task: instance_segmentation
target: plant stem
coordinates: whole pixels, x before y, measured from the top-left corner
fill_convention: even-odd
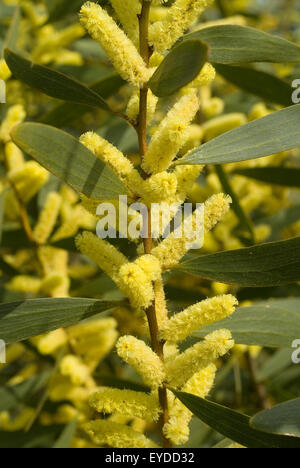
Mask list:
[[[147,107],[148,87],[147,83],[140,89],[140,105],[137,129],[139,144],[140,155],[142,159],[147,150],[147,135],[146,131],[147,125]],[[143,0],[141,13],[139,16],[140,52],[140,54],[148,67],[151,53],[148,41],[149,17],[151,1]],[[163,360],[163,350],[164,342],[159,339],[159,328],[157,320],[155,300],[146,311],[151,338],[152,350]],[[164,436],[162,431],[164,424],[168,422],[169,416],[167,394],[166,386],[163,386],[158,389],[159,395],[159,400],[163,411],[160,420],[160,424],[164,448],[171,448],[172,446],[171,442]],[[148,210],[148,236],[144,240],[144,248],[145,254],[151,254],[152,248],[151,223],[151,214]]]

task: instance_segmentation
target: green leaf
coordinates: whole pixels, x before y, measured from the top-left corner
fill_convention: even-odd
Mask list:
[[[300,448],[300,440],[293,437],[267,434],[256,430],[249,426],[250,418],[247,416],[220,405],[203,399],[193,395],[186,393],[174,391],[174,393],[191,412],[196,416],[211,427],[224,436],[248,448]]]
[[[272,233],[269,240],[276,240],[280,234],[286,227],[290,226],[296,222],[300,219],[300,204],[296,204],[286,208],[271,216],[263,219],[259,221],[259,224],[266,224],[270,226],[272,230]]]
[[[0,246],[2,242],[3,221],[4,215],[4,211],[5,201],[7,190],[4,190],[0,195]]]
[[[269,166],[267,167],[257,168],[241,169],[235,170],[234,173],[237,174],[271,184],[283,186],[300,188],[300,169],[296,168],[282,167],[273,167]]]
[[[208,56],[208,46],[200,40],[189,40],[181,43],[173,48],[165,58],[153,75],[149,82],[149,87],[156,96],[161,97],[170,96],[186,85],[191,82],[197,77],[207,60]]]
[[[285,349],[280,349],[273,353],[271,357],[266,361],[262,365],[257,374],[257,378],[259,382],[262,382],[277,376],[277,375],[281,375],[284,370],[291,366],[291,351],[290,342],[289,348]],[[300,368],[299,371],[300,373]]]
[[[291,310],[275,300],[261,304],[245,307],[238,308],[232,316],[222,321],[214,323],[212,326],[205,327],[194,334],[197,338],[203,338],[213,331],[220,329],[227,329],[231,331],[234,339],[237,344],[252,345],[275,348],[286,348],[291,347],[291,343],[300,336],[300,299],[295,300],[297,305]],[[292,352],[290,349],[290,363]]]
[[[21,18],[21,13],[20,8],[19,6],[15,8],[14,14],[11,21],[10,26],[6,35],[4,42],[2,53],[1,55],[3,56],[5,52],[5,49],[8,48],[14,51],[16,48],[19,34],[19,30]]]
[[[300,145],[300,134],[299,130],[300,112],[300,104],[275,112],[265,117],[256,120],[219,136],[196,149],[191,152],[185,157],[177,161],[177,164],[220,164],[236,162],[254,159],[285,151],[296,147]]]
[[[182,263],[178,265],[177,269],[186,273],[194,274],[206,279],[229,284],[235,284],[246,287],[263,287],[284,285],[300,280],[300,236],[289,240],[263,244],[252,247],[206,255],[190,255]]]
[[[15,144],[55,175],[70,185],[76,190],[92,199],[113,199],[118,198],[119,194],[126,193],[125,187],[108,166],[107,166],[76,139],[72,136],[60,130],[53,127],[37,123],[24,123],[16,127],[12,132],[12,138]]]
[[[227,80],[246,92],[256,95],[269,102],[275,103],[286,107],[292,105],[292,98],[291,85],[273,75],[248,67],[241,67],[218,64],[214,67],[216,67],[217,72]]]
[[[12,432],[0,431],[0,448],[38,448],[50,448],[52,445],[55,438],[60,432],[63,426],[58,425],[52,426],[46,426],[36,425],[28,432],[20,431]]]
[[[274,63],[289,62],[300,62],[300,47],[295,44],[277,36],[266,33],[257,29],[236,25],[220,25],[201,29],[201,30],[185,35],[182,40],[199,39],[205,42],[209,45],[211,50],[210,57],[211,62],[226,64],[232,64],[258,62],[270,62]]]
[[[91,108],[84,105],[65,102],[65,103],[60,104],[40,118],[39,121],[46,124],[61,128],[68,125],[77,119],[82,117],[86,112],[90,112]],[[124,83],[124,81],[118,74],[112,74],[104,78],[103,78],[96,83],[90,86],[91,91],[92,90],[106,99],[116,93]]]
[[[21,404],[25,404],[27,400],[40,390],[45,385],[49,378],[50,373],[47,371],[32,377],[17,385],[4,387],[0,387],[0,411],[8,411],[16,406]]]
[[[104,376],[100,374],[98,376],[96,372],[93,377],[98,378],[101,385],[103,385],[123,390],[131,390],[139,392],[149,393],[151,392],[151,388],[143,384],[130,380],[119,379],[119,378],[112,376]]]
[[[62,19],[66,16],[79,10],[79,9],[84,2],[84,0],[73,0],[71,3],[70,0],[46,0],[47,5],[49,13],[48,23],[54,22]]]
[[[110,310],[118,306],[119,302],[109,302],[92,299],[74,298],[47,298],[45,299],[34,299],[11,303],[0,304],[0,336],[7,344],[24,340],[59,328],[71,326],[96,315],[102,312]]]
[[[252,428],[266,433],[296,437],[300,439],[300,398],[291,400],[278,405],[270,409],[260,412],[251,419],[250,424]]]
[[[51,97],[74,103],[81,104],[93,107],[98,107],[109,111],[110,110],[107,104],[101,96],[83,84],[57,71],[51,69],[47,67],[35,64],[8,49],[5,49],[5,59],[7,64],[15,78]]]
[[[75,419],[68,424],[66,426],[59,438],[54,445],[53,448],[58,449],[63,449],[70,448],[72,440],[74,436],[76,430],[77,424],[78,422],[76,417]]]
[[[248,216],[241,205],[238,197],[233,189],[228,177],[226,173],[221,166],[215,166],[217,174],[225,192],[231,197],[232,201],[232,207],[235,213],[241,224],[249,233],[253,244],[255,243],[254,231],[253,228],[252,223]]]

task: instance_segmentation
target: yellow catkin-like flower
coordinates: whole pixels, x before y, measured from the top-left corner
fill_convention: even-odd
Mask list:
[[[49,333],[32,338],[31,342],[36,346],[40,353],[45,355],[54,353],[57,349],[61,347],[67,343],[67,336],[66,332],[62,329],[58,329]]]
[[[162,21],[157,22],[152,25],[150,29],[150,42],[158,52],[163,53],[173,45],[177,39],[179,39],[188,28],[203,12],[206,8],[212,4],[212,0],[176,0],[168,11],[166,18]]]
[[[134,44],[138,46],[139,40],[139,33],[138,16],[141,11],[141,4],[139,0],[111,0],[111,4],[117,15],[125,31]]]
[[[13,143],[12,142],[8,142],[5,146],[5,154],[8,171],[16,170],[22,168],[24,164],[24,159],[22,151]]]
[[[152,255],[156,256],[159,259],[162,269],[170,269],[177,265],[181,258],[185,255],[188,250],[188,242],[184,235],[180,238],[176,238],[172,232],[169,237],[165,239],[156,247],[152,251]],[[231,201],[230,197],[223,194],[214,195],[205,202],[204,225],[205,232],[209,232],[225,215],[229,210]]]
[[[154,442],[147,438],[142,434],[134,430],[128,426],[109,421],[104,421],[98,420],[87,423],[84,428],[91,438],[94,443],[101,446],[109,446],[115,448],[157,448],[157,446]]]
[[[175,196],[177,189],[177,176],[173,173],[169,173],[165,171],[155,174],[146,180],[143,185],[143,200],[149,207],[153,203],[160,203],[168,200]]]
[[[154,286],[155,298],[155,304],[156,316],[158,324],[159,329],[163,328],[165,324],[168,319],[168,312],[165,295],[164,291],[164,287],[162,279],[160,279],[155,282]]]
[[[177,180],[178,188],[178,192],[183,194],[184,195],[190,190],[196,180],[200,175],[204,167],[203,165],[198,165],[190,166],[192,165],[188,166],[178,166],[175,168],[174,175],[176,176]]]
[[[7,142],[11,140],[10,133],[13,127],[19,124],[25,120],[26,114],[24,109],[22,105],[17,104],[9,108],[5,118],[2,123],[0,127],[0,140],[1,140],[6,143]]]
[[[68,328],[67,330],[68,336],[72,339],[76,339],[84,336],[85,335],[91,335],[96,334],[101,332],[105,332],[109,329],[113,328],[114,330],[117,326],[117,321],[113,318],[109,317],[109,318],[100,319],[78,324]]]
[[[148,385],[153,388],[158,387],[165,380],[165,372],[163,364],[158,355],[153,352],[151,348],[146,345],[143,341],[131,336],[123,336],[118,341],[116,346],[118,354],[124,361],[132,366],[141,376],[146,385]]]
[[[224,319],[229,316],[235,311],[235,307],[239,304],[236,298],[231,295],[222,296],[211,298],[193,305],[189,307],[182,312],[175,315],[167,322],[160,334],[164,340],[176,343],[177,341],[181,341],[199,329],[213,323]]]
[[[227,114],[208,121],[203,126],[204,136],[205,142],[213,139],[220,135],[236,128],[247,123],[247,118],[245,114],[241,113],[230,113],[232,114]]]
[[[0,62],[0,79],[4,81],[7,81],[11,76],[11,72],[7,65],[5,60],[3,59],[1,59]]]
[[[171,163],[180,149],[186,142],[188,136],[187,129],[194,118],[199,108],[199,100],[195,92],[191,92],[191,93],[182,97],[174,106],[160,124],[157,130],[151,140],[142,165],[143,169],[148,173],[157,173],[168,169]]]
[[[169,383],[177,387],[181,387],[183,385],[196,373],[215,361],[220,357],[225,355],[234,345],[231,334],[228,330],[218,330],[206,336],[205,340],[196,344],[188,349],[183,353],[176,357],[174,360],[167,363],[167,374]]]
[[[61,204],[61,197],[58,193],[54,192],[50,192],[47,197],[43,208],[40,214],[39,219],[34,229],[33,234],[35,240],[38,244],[42,244],[46,242],[50,235],[55,225],[59,212]]]
[[[8,176],[10,180],[14,185],[20,197],[24,202],[28,202],[31,198],[35,196],[36,194],[47,181],[49,176],[49,173],[35,161],[30,161],[26,163],[21,169],[17,169],[9,172]]]
[[[126,158],[120,150],[98,135],[92,132],[87,132],[86,134],[82,135],[80,139],[81,143],[93,152],[97,157],[110,166],[117,176],[127,184],[129,188],[135,191],[144,181],[127,157]]]
[[[154,299],[154,292],[151,277],[138,265],[134,263],[127,263],[121,267],[119,273],[117,283],[119,287],[122,291],[129,299],[133,307],[138,309],[141,308],[146,308],[150,306]]]
[[[89,400],[90,405],[99,412],[108,413],[112,413],[116,412],[121,414],[148,420],[149,421],[157,421],[161,410],[159,406],[157,397],[154,395],[149,395],[145,393],[128,390],[123,390],[112,388],[103,387],[96,392],[92,394]]]
[[[136,121],[137,118],[139,113],[140,101],[139,94],[139,90],[135,90],[132,95],[129,101],[126,109],[126,113],[129,118],[133,121]],[[147,98],[147,123],[150,123],[154,117],[158,101],[158,97],[156,96],[149,90]]]
[[[148,80],[150,76],[149,71],[140,55],[132,42],[100,5],[90,2],[86,2],[82,7],[80,13],[80,20],[82,24],[87,30],[94,40],[100,43],[100,44],[107,54],[116,69],[123,78],[131,83],[135,86],[140,87]]]
[[[61,273],[63,275],[67,275],[68,261],[68,252],[64,250],[55,248],[51,246],[41,246],[38,250],[38,256],[43,268],[46,277],[47,276],[53,274],[53,272]]]
[[[189,428],[189,424],[192,418],[192,413],[177,399],[174,401],[171,400],[171,404],[169,409],[170,417],[169,421],[165,424],[163,429],[165,436],[175,444],[180,445],[186,443],[188,440],[190,432]],[[212,388],[214,382],[216,371],[216,365],[212,364],[206,368],[197,373],[187,382],[183,388],[183,391],[204,398],[208,395]]]
[[[49,387],[49,396],[50,400],[56,402],[69,400],[78,406],[78,403],[86,402],[90,396],[91,390],[82,386],[77,386],[72,383],[69,378],[65,377],[58,373],[51,381]]]
[[[155,281],[159,279],[161,274],[161,269],[160,264],[157,258],[154,256],[150,254],[146,254],[141,256],[140,256],[134,263],[140,267],[145,273],[147,276],[149,281]]]
[[[76,244],[78,248],[83,254],[87,256],[92,260],[106,273],[114,280],[118,279],[119,275],[119,271],[122,266],[128,263],[127,258],[115,247],[110,244],[106,241],[98,237],[94,234],[86,231],[76,237]]]
[[[183,89],[184,91],[188,89],[189,88],[199,88],[203,86],[206,86],[213,82],[216,76],[216,71],[214,67],[209,63],[206,63],[197,77]]]
[[[252,108],[248,116],[248,120],[251,121],[264,117],[272,113],[273,112],[269,110],[264,103],[256,103]]]
[[[35,414],[35,410],[32,408],[24,408],[15,418],[11,418],[10,413],[6,411],[0,413],[0,426],[3,431],[14,432],[23,430],[32,419]]]
[[[202,111],[207,119],[209,119],[213,117],[215,117],[223,113],[225,106],[225,104],[223,100],[217,97],[213,97],[213,98],[206,100],[202,103]],[[204,129],[203,128],[203,133],[205,133]]]
[[[38,294],[39,291],[42,283],[40,279],[38,278],[25,275],[16,275],[10,282],[6,284],[7,289],[12,290],[10,291],[15,291],[34,294]]]
[[[54,297],[59,297],[56,293],[57,289],[61,289],[64,285],[65,280],[65,276],[59,273],[51,273],[43,279],[42,284],[41,282],[40,292],[47,295]]]
[[[91,380],[89,368],[81,361],[81,359],[76,356],[72,355],[65,355],[61,361],[59,368],[62,375],[69,377],[72,383],[76,385],[80,385],[86,383]]]

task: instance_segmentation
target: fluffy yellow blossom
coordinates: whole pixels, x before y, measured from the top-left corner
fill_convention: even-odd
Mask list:
[[[0,62],[0,79],[4,81],[7,81],[11,76],[11,72],[7,65],[5,60],[3,59],[1,59]]]
[[[265,104],[263,103],[256,103],[252,108],[248,116],[248,120],[251,121],[253,121],[257,119],[262,118],[272,113],[272,111],[268,110]]]
[[[44,294],[48,295],[52,297],[63,297],[61,296],[57,296],[56,294],[56,290],[59,289],[59,291],[64,284],[65,282],[65,276],[59,273],[52,273],[45,277],[41,283],[40,292]]]
[[[24,202],[28,202],[40,189],[47,181],[49,176],[49,173],[35,161],[30,161],[25,163],[23,167],[9,172],[8,176],[10,180],[14,185],[20,197]]]
[[[80,20],[82,24],[87,30],[94,40],[100,43],[100,44],[107,54],[116,69],[123,78],[138,87],[142,86],[150,77],[149,72],[143,60],[132,42],[100,5],[90,2],[86,2],[82,7],[80,13]]]
[[[177,179],[176,174],[164,171],[153,175],[144,182],[142,191],[143,195],[143,200],[148,206],[152,203],[160,203],[168,200],[175,196],[177,189]]]
[[[220,135],[236,128],[247,123],[247,118],[245,114],[239,113],[233,113],[231,114],[227,114],[210,120],[203,125],[204,137],[205,141],[208,141]]]
[[[151,140],[142,165],[143,169],[148,173],[157,173],[168,169],[171,163],[180,149],[186,142],[188,136],[187,132],[187,128],[194,118],[199,108],[199,100],[195,92],[191,92],[191,93],[182,97],[174,106],[160,124],[157,130]]]
[[[13,127],[19,124],[25,120],[26,114],[24,109],[22,105],[17,104],[9,108],[5,118],[4,119],[0,127],[0,140],[1,140],[6,143],[7,142],[11,140],[10,133]]]
[[[47,197],[45,204],[41,212],[37,223],[34,229],[33,234],[35,240],[38,244],[42,244],[46,242],[50,235],[55,225],[60,208],[61,204],[61,197],[58,193],[54,192],[50,192]]]
[[[107,445],[114,448],[157,448],[157,446],[154,442],[147,438],[142,434],[134,430],[128,426],[109,421],[96,420],[86,424],[84,428],[91,438],[94,443],[101,446],[105,446]]]
[[[6,286],[9,290],[14,291],[22,292],[26,294],[38,294],[39,291],[41,287],[42,282],[39,278],[33,277],[26,275],[18,275],[13,278],[12,278],[10,282],[6,284]]]
[[[75,385],[71,382],[69,378],[59,374],[52,378],[49,387],[49,398],[54,402],[64,401],[69,400],[77,405],[82,402],[86,402],[91,394],[91,389],[86,388],[82,386]]]
[[[83,323],[78,324],[68,328],[67,332],[69,337],[73,339],[79,338],[85,335],[92,335],[100,332],[104,332],[108,329],[112,328],[116,328],[117,324],[116,320],[110,317],[106,318],[97,320],[93,320]]]
[[[108,413],[112,413],[116,412],[121,414],[144,419],[148,421],[157,421],[161,411],[159,406],[157,397],[153,394],[149,395],[143,392],[138,392],[130,390],[123,390],[104,387],[99,389],[90,396],[89,403],[90,405],[99,412]]]
[[[4,411],[0,413],[0,426],[3,431],[14,432],[23,430],[32,419],[35,414],[35,408],[23,408],[20,412],[16,417],[12,418],[11,417],[8,411]]]
[[[9,171],[20,169],[23,167],[24,163],[24,159],[22,151],[12,142],[8,142],[5,146],[5,151],[6,163]]]
[[[104,162],[109,165],[119,178],[125,182],[132,191],[138,190],[138,187],[143,183],[143,179],[135,169],[129,159],[125,157],[121,151],[100,136],[92,132],[88,132],[80,137],[80,141],[98,157]]]
[[[168,361],[167,366],[167,372],[168,382],[172,385],[179,387],[183,385],[196,373],[215,361],[220,357],[225,355],[234,345],[231,334],[228,330],[218,330],[206,336],[205,340],[198,343],[188,349],[183,353],[178,356],[172,361]]]
[[[213,364],[211,364],[206,368],[195,374],[190,378],[184,386],[182,390],[185,392],[204,398],[208,395],[212,388],[214,383],[215,377],[217,370],[216,366]]]
[[[141,340],[139,340],[132,336],[123,336],[118,341],[116,346],[118,354],[122,359],[133,367],[141,376],[146,385],[148,385],[154,388],[158,387],[165,380],[165,372],[163,364],[157,354]]]
[[[115,247],[110,244],[106,241],[98,237],[94,234],[86,231],[76,237],[76,244],[79,250],[85,255],[89,257],[106,273],[115,280],[119,275],[119,271],[122,266],[128,262],[125,256]]]
[[[207,119],[209,119],[213,117],[215,117],[223,113],[225,106],[225,104],[223,100],[217,97],[214,97],[202,103],[202,111]],[[204,134],[204,130],[203,128],[203,132]]]
[[[70,354],[65,356],[64,356],[60,363],[59,368],[62,375],[69,377],[72,383],[76,385],[80,385],[86,383],[91,380],[89,368],[81,361],[81,359],[76,356]]]
[[[154,292],[151,278],[138,264],[132,263],[128,263],[120,267],[119,273],[117,282],[120,288],[125,295],[130,299],[131,305],[135,308],[146,308],[150,306],[154,299]]]
[[[168,12],[164,20],[153,24],[150,29],[150,42],[158,52],[163,53],[173,45],[183,34],[194,21],[203,13],[206,8],[212,4],[212,0],[176,0],[168,11]]]
[[[40,353],[45,355],[54,353],[57,349],[61,347],[67,343],[67,337],[66,332],[62,329],[58,329],[47,334],[38,336],[31,339],[32,343],[36,346]]]
[[[160,334],[163,339],[171,342],[175,342],[183,340],[197,330],[213,323],[224,319],[232,314],[235,310],[235,306],[237,306],[238,302],[232,295],[223,295],[225,296],[214,297],[195,304],[189,307],[182,312],[175,315],[167,322]]]
[[[160,264],[158,260],[155,256],[149,254],[145,254],[145,255],[140,256],[134,263],[140,267],[148,277],[149,281],[155,281],[159,279],[161,274],[161,269]]]
[[[174,175],[176,176],[177,180],[178,188],[178,192],[182,193],[185,195],[193,185],[196,180],[200,175],[204,167],[203,165],[190,165],[188,166],[178,166],[175,168]]]
[[[125,31],[134,44],[138,46],[139,40],[139,34],[138,15],[141,11],[141,4],[139,0],[111,0],[111,4],[117,15]]]
[[[216,76],[216,71],[214,67],[209,63],[206,63],[197,77],[184,88],[183,89],[185,90],[189,88],[199,88],[203,86],[206,86],[213,82]]]
[[[133,121],[136,121],[137,118],[139,113],[139,107],[140,103],[139,94],[139,90],[135,90],[132,95],[128,103],[126,111],[127,116]],[[149,89],[147,97],[147,123],[151,122],[154,116],[156,109],[158,101],[158,97],[156,96]]]
[[[205,227],[205,231],[208,232],[213,229],[216,225],[228,212],[230,208],[232,201],[231,197],[227,195],[227,196],[222,193],[211,196],[205,203],[205,219],[204,223]]]
[[[67,275],[68,261],[68,252],[64,250],[55,248],[51,246],[41,246],[38,250],[38,256],[43,268],[45,276],[51,275],[55,272],[60,273],[63,275]]]

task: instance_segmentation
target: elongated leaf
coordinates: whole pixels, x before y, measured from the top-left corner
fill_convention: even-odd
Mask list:
[[[70,448],[72,440],[74,436],[76,429],[78,420],[76,418],[68,424],[63,431],[59,438],[54,445],[53,448],[58,449],[63,449]]]
[[[84,0],[74,0],[71,2],[68,0],[46,0],[47,5],[49,13],[48,21],[49,23],[57,21],[62,19],[69,14],[73,13],[79,10],[80,6],[84,3]]]
[[[300,188],[300,169],[296,168],[280,167],[266,167],[262,168],[256,168],[242,169],[234,171],[235,174],[244,175],[242,176],[253,178],[260,181],[276,185],[291,187],[295,187]]]
[[[276,348],[285,348],[290,347],[292,342],[300,336],[300,299],[298,299],[293,310],[291,310],[275,300],[264,304],[255,306],[238,308],[234,314],[229,318],[202,329],[193,335],[202,338],[212,331],[225,328],[232,332],[234,339],[237,344],[253,345]],[[290,363],[292,352],[290,349]]]
[[[261,382],[276,377],[277,375],[281,375],[284,370],[291,366],[291,349],[290,347],[286,349],[280,349],[275,352],[262,366],[259,370],[257,377],[258,381]],[[300,374],[300,368],[299,371]]]
[[[288,107],[293,104],[292,100],[291,85],[273,75],[252,68],[246,67],[229,66],[227,65],[217,64],[216,67],[217,72],[230,82],[247,92],[260,97],[267,101]]]
[[[254,429],[249,425],[250,421],[249,417],[225,407],[190,394],[181,392],[173,392],[193,413],[196,416],[211,427],[226,437],[248,448],[300,448],[300,439],[292,437],[267,434]]]
[[[119,194],[126,193],[125,187],[115,175],[110,168],[103,163],[76,139],[70,135],[53,127],[36,123],[24,123],[15,128],[12,133],[13,140],[23,151],[31,156],[52,173],[70,185],[76,190],[91,198],[98,199],[112,199],[117,198]]]
[[[225,171],[223,170],[222,166],[217,165],[216,170],[217,174],[225,192],[231,197],[232,201],[232,207],[234,211],[242,226],[249,232],[252,242],[255,243],[254,234],[252,223],[243,209],[240,203],[239,199],[234,190]]]
[[[61,128],[68,125],[68,126],[75,120],[83,116],[86,112],[90,112],[91,108],[84,105],[66,102],[61,104],[60,104],[40,118],[39,121],[46,124]],[[113,95],[124,84],[124,80],[117,74],[112,74],[100,80],[96,83],[90,86],[90,89],[106,99]]]
[[[100,301],[100,300],[76,298],[47,298],[45,299],[35,299],[3,304],[0,305],[0,336],[7,344],[24,340],[56,329],[73,325],[79,322],[116,307],[119,303]]]
[[[300,104],[287,108],[249,123],[217,137],[189,153],[188,156],[177,161],[177,164],[221,164],[242,161],[259,158],[291,149],[300,146],[300,134],[299,130],[300,118]]]
[[[263,219],[260,222],[260,224],[266,224],[270,226],[272,230],[272,233],[269,240],[276,240],[279,236],[282,230],[298,221],[300,218],[300,204],[296,204],[289,207],[280,211],[274,215]]]
[[[187,273],[195,274],[208,279],[224,283],[235,284],[246,287],[258,287],[277,286],[291,283],[300,280],[300,236],[286,241],[281,241],[258,245],[253,247],[207,255],[194,256],[190,256],[179,265],[178,269]]]
[[[300,62],[300,47],[280,37],[266,33],[256,29],[237,25],[220,25],[201,29],[201,30],[185,35],[183,40],[198,39],[202,40],[207,43],[211,47],[210,61],[223,64],[232,64],[258,62],[271,62],[275,63],[286,62]]]
[[[195,79],[200,72],[207,60],[208,56],[208,46],[203,42],[199,40],[190,40],[179,44],[170,51],[151,78],[149,82],[149,86],[154,94],[160,97],[169,96]]]
[[[0,389],[0,411],[8,411],[18,405],[22,404],[26,404],[27,400],[42,388],[46,383],[49,377],[50,373],[47,371],[43,373],[32,377],[19,384],[14,386],[2,387]]]
[[[50,448],[52,445],[55,439],[62,430],[63,426],[62,425],[48,426],[35,425],[29,432],[24,432],[23,430],[14,432],[0,431],[0,448]]]
[[[106,110],[110,110],[104,99],[95,92],[83,84],[59,72],[44,66],[34,64],[28,60],[8,49],[5,49],[5,59],[7,64],[14,76],[16,78],[28,85],[54,98],[85,105],[93,107],[98,107]]]
[[[15,9],[7,34],[5,38],[2,53],[2,57],[4,54],[4,52],[6,48],[8,48],[14,51],[16,50],[17,43],[21,18],[21,13],[20,8],[18,5]]]
[[[297,398],[278,405],[269,410],[262,411],[252,418],[250,422],[251,427],[257,430],[272,434],[285,435],[291,436],[299,438],[300,443],[300,398]]]

